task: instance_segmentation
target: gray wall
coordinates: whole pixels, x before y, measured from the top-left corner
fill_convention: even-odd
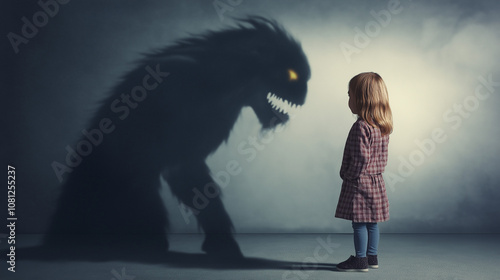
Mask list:
[[[228,162],[235,159],[242,168],[242,173],[230,177],[224,189],[224,201],[238,232],[351,232],[350,222],[333,218],[341,183],[338,173],[347,132],[355,119],[347,107],[347,81],[358,72],[376,71],[384,78],[388,87],[394,116],[394,130],[390,142],[390,157],[385,176],[391,208],[391,220],[381,225],[382,232],[499,232],[498,217],[500,213],[499,136],[500,49],[499,20],[500,3],[496,1],[400,1],[397,6],[394,1],[229,1],[236,5],[220,15],[211,1],[73,1],[59,6],[59,11],[25,44],[20,44],[17,55],[5,36],[3,53],[8,62],[3,69],[5,125],[8,137],[3,139],[3,159],[17,167],[17,194],[18,232],[43,232],[59,191],[59,183],[51,167],[53,161],[64,162],[66,145],[74,144],[99,101],[142,52],[166,45],[190,32],[195,33],[231,25],[234,17],[256,14],[277,19],[301,42],[310,61],[312,72],[307,101],[298,115],[287,125],[273,134],[260,135],[258,122],[251,109],[244,110],[228,142],[207,160],[214,174],[223,174]],[[165,185],[162,192],[168,207],[174,232],[197,232],[195,218],[183,216],[177,202]],[[2,9],[10,20],[4,31],[21,34],[22,16],[30,18],[42,8],[33,1]],[[256,136],[259,145],[253,147],[249,141]],[[238,150],[238,145],[251,152],[245,154]]]

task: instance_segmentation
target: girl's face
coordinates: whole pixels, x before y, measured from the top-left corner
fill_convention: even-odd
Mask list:
[[[349,99],[348,104],[348,106],[353,114],[357,114],[356,106],[356,102],[354,94],[350,94],[352,93],[349,91],[348,92]]]

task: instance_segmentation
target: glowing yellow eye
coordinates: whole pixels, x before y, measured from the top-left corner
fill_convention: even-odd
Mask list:
[[[289,79],[289,81],[296,81],[298,79],[298,75],[297,74],[294,70],[290,69],[288,69]]]

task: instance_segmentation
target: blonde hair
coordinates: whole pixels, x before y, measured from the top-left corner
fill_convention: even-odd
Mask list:
[[[372,72],[365,72],[357,75],[352,78],[349,83],[349,93],[355,96],[355,104],[358,116],[373,127],[378,127],[381,131],[382,135],[386,135],[391,133],[393,129],[393,125],[392,112],[389,103],[388,91],[384,82],[379,74]]]

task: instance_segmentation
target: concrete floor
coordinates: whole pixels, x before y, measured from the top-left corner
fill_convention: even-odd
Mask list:
[[[366,273],[340,272],[335,271],[335,264],[344,260],[353,253],[352,235],[348,234],[241,234],[236,236],[246,259],[240,262],[215,260],[203,254],[200,249],[203,235],[170,235],[171,252],[166,257],[153,259],[139,256],[130,260],[97,260],[97,256],[71,260],[55,260],[33,257],[33,246],[38,244],[41,236],[16,236],[16,273],[7,271],[8,265],[5,261],[7,244],[4,238],[0,246],[1,250],[0,279],[10,279],[85,280],[89,279],[116,280],[189,279],[383,279],[443,279],[447,280],[484,279],[499,279],[500,271],[500,234],[459,234],[455,235],[437,234],[382,234],[379,250],[379,258],[380,268]]]

